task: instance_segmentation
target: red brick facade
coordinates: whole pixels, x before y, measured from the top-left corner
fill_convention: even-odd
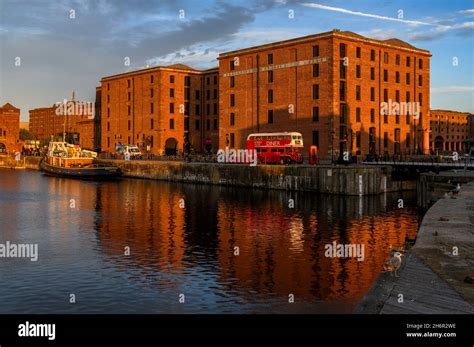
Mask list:
[[[430,119],[430,140],[432,151],[450,151],[467,152],[469,148],[469,141],[472,137],[470,120],[471,116],[470,113],[445,110],[431,110]]]
[[[237,148],[244,148],[247,134],[255,132],[296,131],[303,133],[306,154],[311,143],[318,146],[320,156],[324,158],[336,157],[342,152],[364,155],[371,153],[380,154],[428,152],[429,115],[430,53],[395,39],[383,41],[371,39],[349,32],[335,31],[224,53],[219,56],[220,104],[220,148],[224,148],[227,143]],[[386,116],[380,114],[382,101],[420,102],[420,117],[390,114]]]
[[[12,153],[16,150],[20,150],[19,138],[20,128],[20,109],[17,108],[9,103],[5,103],[0,109],[0,147],[5,148],[8,153]]]
[[[74,142],[85,148],[90,149],[94,149],[94,102],[87,106],[84,102],[74,100],[72,101],[66,101],[66,105],[62,110],[58,110],[58,106],[54,105],[50,107],[38,108],[30,110],[29,114],[30,132],[35,135],[38,140],[43,140],[51,138],[51,136],[57,136],[62,135],[64,131],[72,136]],[[74,109],[69,109],[70,105],[74,105]],[[67,112],[67,118],[64,116]],[[66,119],[66,126],[64,123]]]
[[[136,144],[145,152],[156,154],[167,154],[182,153],[185,149],[186,138],[196,152],[202,152],[204,148],[215,151],[218,143],[218,69],[199,71],[180,64],[176,65],[155,67],[112,76],[104,77],[101,81],[101,98],[100,102],[101,116],[101,146],[103,151],[114,152],[117,144]]]

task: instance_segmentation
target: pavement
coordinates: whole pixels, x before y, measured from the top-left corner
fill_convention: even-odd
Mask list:
[[[366,314],[474,314],[474,181],[462,186],[460,192],[438,200],[426,213],[421,224],[414,247],[404,254],[402,265],[398,272],[398,279],[392,272],[383,272],[376,281],[369,291],[357,305],[353,313]]]

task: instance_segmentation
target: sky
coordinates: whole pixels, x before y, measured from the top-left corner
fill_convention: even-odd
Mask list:
[[[46,1],[0,0],[0,105],[9,102],[21,109],[22,121],[28,120],[28,109],[46,107],[71,96],[73,89],[78,100],[95,101],[95,87],[99,85],[101,77],[151,66],[181,63],[198,69],[218,66],[217,57],[222,52],[336,29],[349,30],[368,37],[380,39],[397,38],[431,52],[431,108],[449,109],[474,113],[474,77],[473,73],[474,33],[474,0],[432,0],[402,1],[380,0],[376,1],[308,0],[219,1],[203,0],[198,1],[170,0],[64,0]],[[126,57],[130,58],[130,66],[125,65]]]

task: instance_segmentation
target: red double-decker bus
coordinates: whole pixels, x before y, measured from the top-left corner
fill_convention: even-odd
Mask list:
[[[303,139],[301,133],[295,132],[280,132],[276,133],[259,133],[251,134],[248,136],[246,145],[248,150],[256,150],[259,163],[269,164],[272,163],[284,164],[299,163],[303,163],[303,157],[300,151],[303,147]]]

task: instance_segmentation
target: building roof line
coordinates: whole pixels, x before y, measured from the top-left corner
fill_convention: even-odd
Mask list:
[[[212,72],[218,71],[218,67],[202,70],[195,69],[181,64],[177,64],[169,66],[158,66],[141,69],[112,75],[106,76],[101,78],[101,81],[109,80],[129,75],[137,75],[146,73],[151,72],[163,71],[184,72],[192,74],[201,75]]]
[[[432,115],[434,113],[440,112],[453,113],[460,114],[468,116],[474,116],[474,114],[470,112],[464,111],[449,110],[443,109],[430,109],[430,115]]]
[[[372,43],[373,44],[386,47],[396,48],[401,50],[415,52],[431,56],[430,51],[414,47],[407,43],[398,39],[380,40],[369,38],[350,32],[341,32],[338,28],[331,31],[299,37],[281,41],[273,42],[257,46],[226,52],[219,54],[218,60],[239,54],[245,53],[256,52],[272,48],[278,48],[296,44],[299,43],[303,43],[317,39],[331,37],[337,37],[362,42]],[[408,46],[401,46],[403,42]],[[400,44],[395,44],[396,41],[400,41]]]

